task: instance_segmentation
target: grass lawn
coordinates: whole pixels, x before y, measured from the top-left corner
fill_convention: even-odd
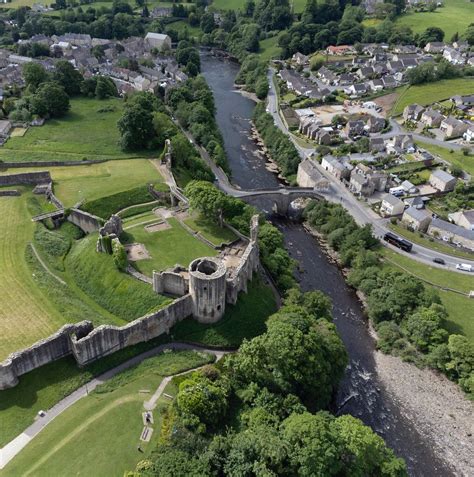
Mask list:
[[[460,78],[445,80],[419,85],[410,86],[399,89],[400,94],[395,104],[392,109],[391,114],[394,116],[401,114],[406,106],[410,104],[415,103],[426,106],[440,100],[444,100],[452,96],[457,95],[470,94],[474,93],[474,78]]]
[[[250,339],[266,331],[265,323],[268,317],[277,311],[274,295],[270,287],[264,284],[261,278],[256,276],[248,287],[248,293],[241,293],[235,306],[227,304],[225,315],[218,323],[210,325],[201,324],[193,319],[189,318],[175,325],[171,333],[171,339],[203,343],[207,345],[224,347],[237,348],[245,338]]]
[[[67,321],[35,284],[35,279],[25,259],[25,252],[28,243],[32,241],[35,225],[30,221],[31,216],[27,208],[28,199],[32,196],[31,192],[25,192],[19,197],[0,197],[0,341],[0,360],[6,358],[9,353],[30,345],[36,341],[53,333]]]
[[[221,227],[213,221],[207,218],[200,216],[194,215],[184,221],[185,224],[200,234],[216,246],[218,246],[224,243],[230,243],[237,239],[236,235],[232,231],[225,227]]]
[[[449,162],[460,167],[464,170],[471,175],[474,175],[474,156],[471,155],[467,156],[462,153],[462,151],[456,150],[450,150],[446,148],[442,147],[421,142],[416,143],[423,148]]]
[[[279,35],[274,36],[260,41],[260,49],[259,53],[261,58],[266,61],[274,58],[278,58],[281,53],[281,48],[277,45],[278,41]]]
[[[223,10],[239,10],[239,9],[243,10],[245,4],[245,0],[213,0],[212,4],[215,8]],[[291,3],[293,6],[295,13],[299,13],[303,11],[306,4],[306,0],[293,0]]]
[[[201,366],[212,361],[214,356],[206,354],[187,351],[167,353],[148,359],[136,367],[119,374],[65,411],[41,432],[1,473],[5,476],[49,476],[53,475],[102,476],[122,476],[126,470],[134,469],[137,462],[149,456],[159,439],[159,422],[155,422],[153,435],[150,443],[143,443],[139,439],[143,427],[142,416],[144,401],[148,400],[161,382],[163,377]],[[137,451],[138,444],[145,450],[143,454]],[[154,411],[155,418],[159,418],[159,408]],[[150,393],[138,393],[144,389],[150,390]],[[161,407],[165,406],[167,401],[161,401]],[[95,458],[84,458],[87,454]]]
[[[0,150],[0,160],[18,162],[45,161],[64,161],[90,159],[119,159],[158,155],[149,151],[138,153],[126,153],[121,150],[119,144],[119,133],[116,125],[122,113],[123,101],[119,99],[100,100],[87,98],[76,98],[71,100],[71,110],[64,118],[47,121],[43,127],[31,127],[24,137],[18,137],[10,138]]]
[[[169,299],[155,293],[151,286],[132,277],[128,274],[120,272],[115,266],[111,255],[96,252],[97,234],[91,234],[75,244],[66,259],[66,279],[73,281],[82,291],[103,308],[122,320],[131,321],[163,306],[169,303]]]
[[[112,161],[96,164],[76,166],[48,167],[54,182],[54,190],[57,197],[63,202],[66,207],[70,207],[83,199],[90,201],[154,182],[163,181],[158,171],[148,159],[129,159],[131,160]],[[45,170],[44,166],[33,168],[9,169],[5,174]]]
[[[402,255],[384,248],[383,253],[386,258],[390,260],[389,265],[402,267],[414,275],[422,279],[443,287],[445,286],[465,292],[474,291],[474,276],[448,271],[422,264]],[[466,335],[469,339],[474,340],[474,301],[468,297],[453,292],[441,290],[437,288],[443,303],[447,308],[449,315],[446,325],[449,331]]]
[[[202,30],[197,26],[192,26],[185,20],[179,20],[173,23],[169,23],[165,26],[167,30],[174,30],[180,33],[187,29],[190,36],[193,37],[197,37],[202,34]]]
[[[143,243],[146,247],[152,258],[134,262],[133,266],[143,273],[147,275],[151,276],[153,270],[162,270],[178,264],[182,265],[187,267],[191,261],[198,257],[209,256],[215,256],[218,252],[193,236],[182,227],[176,219],[171,218],[167,220],[171,227],[165,230],[154,232],[149,232],[145,230],[144,225],[136,225],[131,228],[127,228],[134,222],[126,224],[127,229],[124,234],[124,243]],[[152,213],[140,217],[138,222],[157,221],[161,220]]]
[[[426,28],[435,26],[441,28],[445,33],[444,41],[449,41],[454,33],[458,32],[460,36],[472,21],[474,17],[474,6],[467,0],[446,0],[443,7],[439,8],[434,12],[411,12],[398,17],[396,21],[397,25],[408,26],[416,33],[422,33]]]
[[[437,241],[431,241],[427,238],[419,236],[418,232],[414,232],[410,231],[403,227],[399,225],[390,224],[389,227],[397,234],[403,236],[412,242],[437,251],[441,253],[445,253],[453,256],[463,258],[474,259],[474,253],[464,252],[456,249],[456,248],[440,243]]]

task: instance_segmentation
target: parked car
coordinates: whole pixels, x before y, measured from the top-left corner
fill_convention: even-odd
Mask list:
[[[445,265],[445,261],[441,258],[436,257],[436,258],[433,259],[433,262],[438,264]]]
[[[459,263],[457,264],[456,265],[456,269],[469,272],[472,272],[473,268],[470,264]]]

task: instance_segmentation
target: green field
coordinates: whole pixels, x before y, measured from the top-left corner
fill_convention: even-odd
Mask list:
[[[461,36],[473,20],[474,16],[474,5],[467,0],[444,0],[443,7],[439,8],[434,12],[410,12],[399,17],[396,22],[399,25],[410,27],[416,33],[420,33],[429,27],[440,27],[445,33],[444,41],[449,41],[455,32],[458,32]]]
[[[467,156],[462,153],[462,151],[456,150],[452,150],[442,147],[421,142],[417,143],[423,148],[449,162],[460,167],[472,176],[474,173],[474,156],[472,155]]]
[[[278,35],[271,37],[260,41],[260,50],[259,52],[261,59],[266,61],[274,58],[278,58],[281,52],[281,48],[278,45],[278,40],[279,36]]]
[[[221,227],[212,220],[201,216],[192,216],[184,220],[184,223],[197,232],[216,246],[220,246],[224,243],[230,243],[237,239],[237,236],[232,231],[225,227]]]
[[[133,263],[134,267],[144,274],[151,276],[153,270],[162,270],[173,266],[179,264],[187,267],[190,262],[196,258],[206,256],[215,256],[217,251],[200,241],[184,229],[175,218],[166,219],[171,227],[165,230],[154,232],[149,232],[143,227],[151,223],[156,223],[160,221],[158,217],[152,213],[141,216],[134,221],[124,223],[123,243],[127,244],[136,243],[143,243],[151,256],[151,258],[137,261]],[[148,222],[143,224],[138,225],[143,222]]]
[[[406,106],[410,104],[415,103],[425,106],[435,102],[447,99],[455,95],[465,95],[474,93],[474,78],[457,78],[455,79],[443,80],[435,82],[405,87],[399,89],[399,96],[392,109],[392,115],[395,116],[401,114]]]
[[[467,293],[471,290],[474,290],[474,277],[467,274],[448,271],[422,264],[400,254],[384,248],[383,255],[390,260],[389,264],[393,266],[400,266],[414,275],[422,279],[443,287],[449,287]],[[468,297],[452,292],[438,289],[443,304],[447,307],[449,315],[446,325],[449,331],[455,333],[460,333],[466,335],[470,340],[474,340],[474,301]]]
[[[28,243],[32,241],[35,226],[31,221],[27,206],[28,198],[32,196],[31,192],[27,192],[18,197],[0,197],[0,344],[0,360],[6,358],[9,353],[30,345],[36,341],[53,333],[66,322],[64,316],[58,312],[51,302],[39,289],[25,259],[25,251]]]
[[[148,400],[165,376],[171,375],[207,364],[213,360],[212,355],[187,351],[165,353],[146,360],[136,367],[119,374],[65,411],[42,431],[2,472],[2,476],[62,476],[66,475],[87,476],[122,476],[126,470],[135,468],[137,462],[147,457],[153,449],[159,438],[161,412],[172,402],[163,397],[159,400],[154,411],[154,431],[150,443],[143,443],[139,439],[143,427],[142,416],[144,401]],[[175,389],[167,387],[166,392],[174,395]],[[143,454],[137,451],[138,444],[144,450]],[[139,393],[146,388],[150,393]]]
[[[103,163],[79,166],[41,167],[14,169],[8,169],[5,174],[12,174],[22,172],[49,170],[54,181],[54,191],[57,197],[63,202],[66,207],[70,207],[83,199],[90,201],[150,183],[162,182],[162,177],[149,159],[132,159],[119,161],[110,161]]]
[[[227,10],[231,9],[236,10],[243,9],[245,4],[245,0],[213,0],[212,5],[218,9]],[[302,12],[304,9],[306,4],[306,0],[294,0],[289,4],[293,5],[294,11],[297,13]]]
[[[64,161],[94,159],[121,159],[157,155],[156,151],[153,155],[149,150],[142,153],[126,153],[121,150],[119,144],[119,134],[116,124],[122,113],[123,101],[119,99],[100,100],[85,98],[71,99],[71,110],[64,118],[49,120],[41,127],[31,127],[24,137],[18,137],[10,138],[0,150],[0,160],[15,162],[48,161]]]

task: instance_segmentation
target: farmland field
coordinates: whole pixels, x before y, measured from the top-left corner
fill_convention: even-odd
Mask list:
[[[449,41],[454,33],[458,32],[460,36],[474,19],[474,4],[466,0],[445,0],[443,7],[439,8],[434,12],[411,12],[400,16],[397,20],[397,24],[410,27],[416,33],[420,33],[429,27],[440,27],[445,33],[444,41]]]
[[[402,113],[405,106],[413,103],[417,103],[424,106],[442,100],[447,99],[455,95],[465,95],[474,93],[474,78],[457,78],[455,79],[443,80],[436,82],[406,87],[399,90],[399,96],[392,110],[392,115],[396,116]]]
[[[66,207],[70,207],[82,199],[89,201],[148,184],[163,181],[160,175],[149,159],[129,159],[131,160],[112,161],[96,164],[76,166],[46,167],[41,167],[14,169],[8,169],[6,174],[12,174],[20,172],[40,171],[46,169],[50,171],[54,184],[54,191],[57,197],[63,202]]]
[[[9,353],[30,345],[36,341],[54,332],[65,323],[65,319],[36,285],[35,278],[25,260],[25,251],[28,243],[33,240],[34,225],[31,221],[27,206],[27,200],[31,193],[25,193],[18,197],[0,197],[0,305],[0,360],[6,358]]]
[[[119,132],[117,128],[117,122],[121,116],[124,103],[119,99],[98,100],[87,98],[77,98],[71,100],[71,108],[69,112],[64,118],[49,120],[41,127],[31,127],[24,137],[14,137],[9,139],[0,150],[0,160],[15,162],[48,161],[64,161],[94,159],[121,159],[138,157],[151,156],[151,152],[147,151],[140,153],[126,153],[121,150],[119,144]]]

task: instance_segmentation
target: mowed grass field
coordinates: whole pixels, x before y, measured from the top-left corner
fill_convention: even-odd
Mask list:
[[[224,243],[230,243],[237,239],[237,236],[230,230],[224,227],[221,227],[213,221],[205,217],[195,214],[184,220],[184,223],[197,232],[200,232],[202,236],[208,240],[216,246],[218,246]]]
[[[439,81],[425,84],[400,88],[399,96],[390,113],[394,116],[401,114],[406,106],[410,104],[415,103],[425,106],[435,102],[447,99],[455,95],[465,95],[474,93],[474,78],[466,77]]]
[[[14,174],[20,172],[25,172],[49,170],[53,179],[55,195],[63,202],[66,207],[70,207],[83,199],[90,201],[152,183],[161,182],[162,178],[150,159],[127,159],[129,160],[111,161],[95,164],[76,166],[44,167],[9,169],[4,174]]]
[[[231,10],[229,9],[236,10],[243,9],[246,2],[245,0],[213,0],[212,4],[215,8],[223,10]],[[294,12],[298,13],[303,11],[306,4],[306,0],[294,0],[290,2],[293,6]]]
[[[399,17],[396,22],[399,25],[408,26],[416,33],[420,33],[429,27],[440,27],[445,33],[444,41],[449,41],[454,33],[458,32],[461,35],[474,20],[474,4],[468,0],[444,0],[443,7],[439,8],[434,12],[410,12]]]
[[[213,355],[187,351],[165,353],[146,360],[136,367],[119,374],[90,394],[73,405],[53,421],[10,462],[2,472],[2,476],[64,477],[73,475],[78,476],[122,476],[126,470],[133,470],[138,462],[148,457],[158,441],[160,432],[161,414],[172,401],[163,397],[158,400],[154,413],[154,430],[150,443],[145,443],[139,440],[143,426],[142,415],[144,402],[150,398],[165,376],[172,375],[207,364],[213,360]],[[165,390],[168,395],[175,396],[176,387],[168,385]],[[139,444],[144,452],[140,453],[136,448]],[[150,390],[141,394],[139,390]]]
[[[457,165],[471,175],[474,175],[474,156],[472,155],[465,156],[462,151],[456,150],[450,150],[446,148],[442,147],[421,142],[418,142],[419,145],[430,152],[455,165]]]
[[[117,122],[121,116],[123,108],[123,101],[119,99],[100,100],[87,98],[76,98],[71,100],[71,109],[64,118],[49,120],[41,127],[31,127],[23,137],[14,137],[9,139],[0,150],[0,160],[14,162],[49,161],[63,161],[95,159],[122,159],[136,157],[152,156],[151,152],[147,151],[135,154],[121,151],[119,144],[119,132],[117,126]]]
[[[31,217],[27,209],[27,199],[31,191],[18,197],[0,197],[0,361],[4,359],[12,352],[30,345],[36,341],[54,333],[59,327],[65,323],[64,318],[46,297],[37,287],[33,276],[25,260],[25,251],[28,243],[33,240],[34,224],[30,221]]]
[[[389,260],[388,265],[395,267],[401,267],[418,277],[440,286],[445,287],[449,287],[467,293],[471,290],[474,290],[474,276],[464,273],[457,273],[422,264],[400,254],[384,248],[383,254]],[[447,308],[449,315],[446,325],[447,329],[452,333],[463,334],[470,339],[474,341],[474,301],[470,298],[457,293],[438,289],[442,302]]]
[[[171,227],[165,230],[153,232],[149,232],[145,229],[145,225],[159,222],[161,219],[152,213],[142,215],[134,221],[124,222],[124,239],[123,243],[143,243],[152,258],[137,261],[132,263],[134,267],[144,274],[151,276],[153,270],[163,270],[178,264],[187,267],[191,261],[198,257],[211,256],[217,256],[217,251],[199,240],[192,235],[173,217],[166,220]]]

